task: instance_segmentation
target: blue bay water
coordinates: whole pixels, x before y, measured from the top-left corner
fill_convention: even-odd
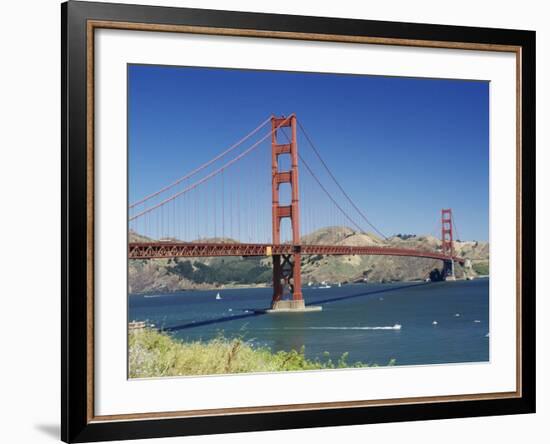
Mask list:
[[[167,330],[176,337],[186,341],[211,339],[222,333],[227,337],[242,336],[256,345],[269,346],[273,351],[305,348],[306,357],[327,360],[326,351],[334,361],[347,351],[349,363],[359,362],[384,365],[394,358],[396,365],[407,365],[489,361],[489,279],[479,279],[471,281],[420,283],[365,284],[337,286],[322,289],[307,287],[303,289],[306,304],[323,306],[322,312],[291,314],[258,314],[253,311],[269,307],[272,288],[255,288],[184,292],[154,295],[129,295],[129,320],[147,321]],[[220,300],[215,299],[218,292],[222,295]]]

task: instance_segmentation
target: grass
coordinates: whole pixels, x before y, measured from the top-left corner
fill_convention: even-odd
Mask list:
[[[272,352],[268,347],[255,347],[249,342],[241,338],[228,339],[220,335],[216,338],[209,341],[184,342],[177,340],[165,333],[149,329],[130,331],[129,340],[129,378],[163,377],[168,376],[201,375],[259,372],[293,371],[358,367],[369,366],[360,362],[351,363],[347,362],[348,353],[344,353],[340,358],[333,362],[325,352],[325,361],[307,359],[304,354],[304,348],[299,350]],[[392,360],[388,365],[394,365]]]

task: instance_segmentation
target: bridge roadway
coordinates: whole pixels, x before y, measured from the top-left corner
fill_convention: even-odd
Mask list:
[[[244,256],[260,256],[287,255],[297,253],[304,255],[375,255],[398,256],[425,258],[446,261],[452,260],[464,265],[465,258],[455,256],[451,257],[439,252],[424,250],[376,246],[308,245],[277,244],[279,245],[251,243],[189,243],[170,241],[161,241],[159,242],[151,242],[129,243],[128,250],[128,259],[144,259],[190,257]]]

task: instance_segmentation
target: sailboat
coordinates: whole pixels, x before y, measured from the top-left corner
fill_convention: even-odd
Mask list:
[[[222,298],[219,292],[216,294],[216,300],[221,300]]]

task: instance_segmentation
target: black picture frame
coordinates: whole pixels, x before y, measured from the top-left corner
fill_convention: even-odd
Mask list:
[[[70,1],[61,5],[62,102],[62,246],[62,311],[61,338],[62,342],[61,437],[64,442],[82,442],[300,428],[514,414],[535,412],[535,134],[535,31],[528,31],[359,20],[162,7]],[[226,415],[99,421],[90,416],[89,376],[93,369],[88,358],[91,320],[87,297],[89,286],[89,217],[87,172],[89,167],[86,148],[89,141],[87,97],[87,22],[95,20],[253,30],[340,36],[365,36],[376,38],[518,46],[521,50],[521,191],[520,195],[521,219],[521,328],[519,332],[521,352],[521,396],[510,398],[380,405],[360,407],[346,407],[306,410],[240,413]]]

